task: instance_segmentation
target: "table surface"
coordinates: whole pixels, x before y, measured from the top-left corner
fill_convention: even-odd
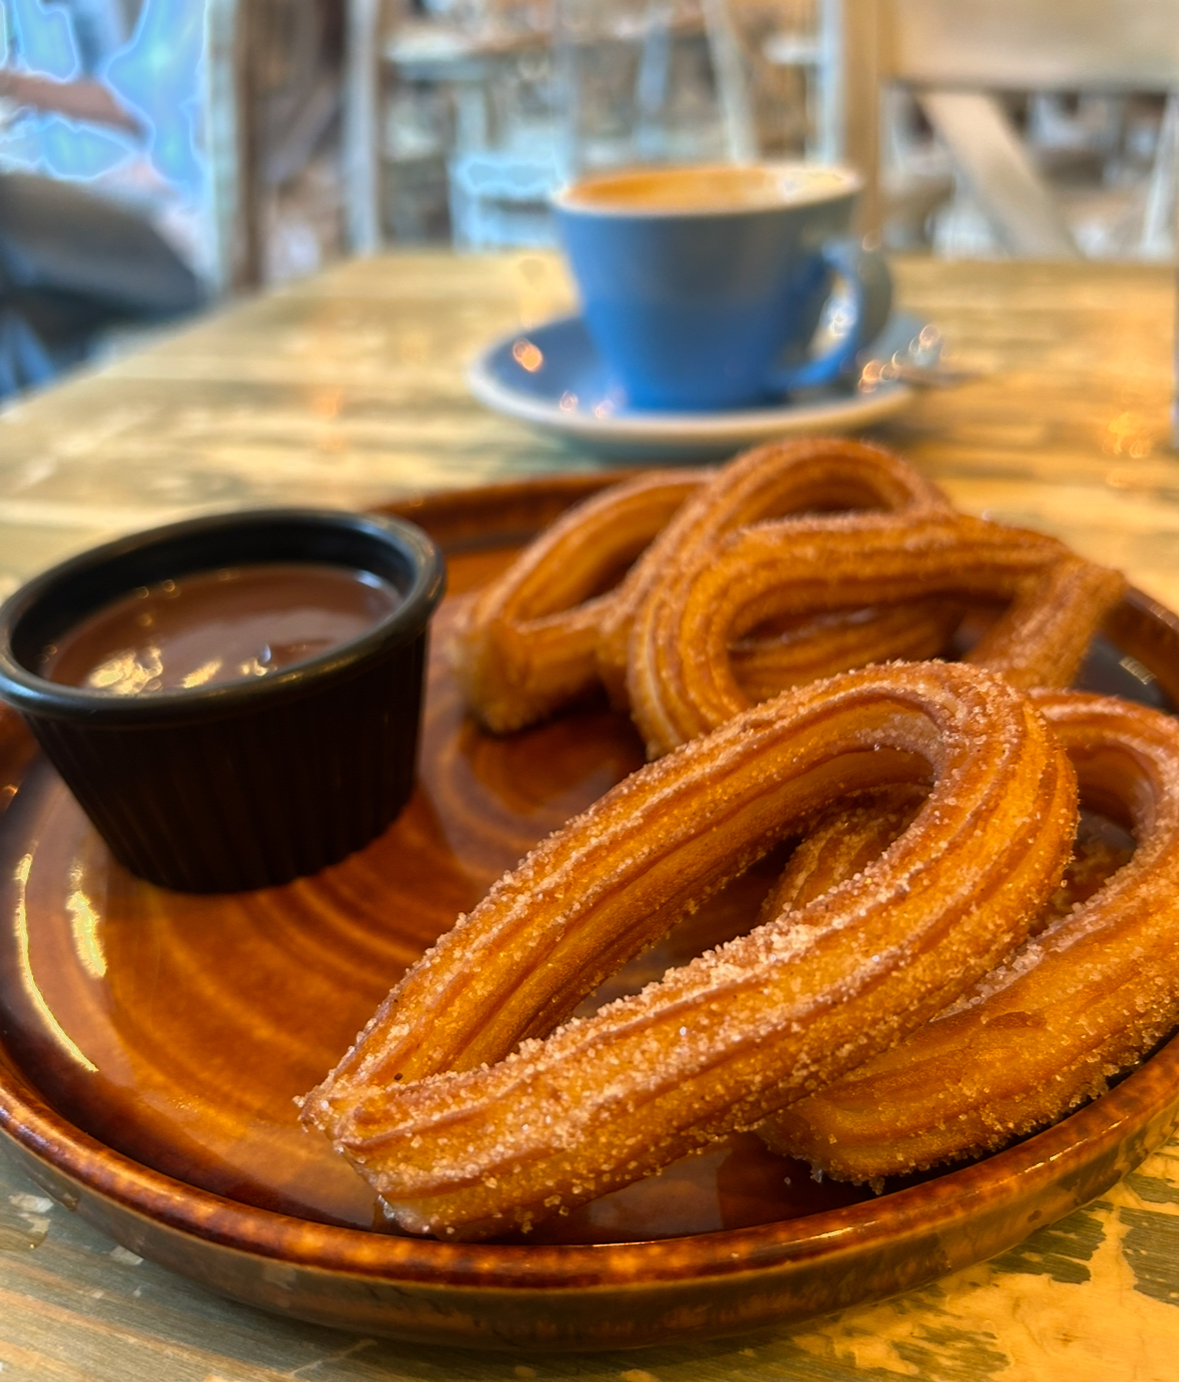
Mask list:
[[[361,507],[402,494],[551,472],[600,469],[604,462],[483,410],[465,394],[463,364],[487,340],[556,315],[572,298],[559,262],[538,253],[473,259],[426,252],[350,262],[314,279],[224,311],[0,413],[0,596],[41,567],[100,538],[202,510],[272,503]],[[291,1322],[220,1300],[107,1241],[0,1161],[0,1374],[9,1378],[260,1382],[264,1379],[600,1379],[604,1382],[837,1382],[919,1377],[931,1382],[1171,1381],[1179,1342],[1179,1141],[1174,1141],[1102,1198],[1010,1252],[903,1297],[793,1329],[623,1354],[499,1356],[398,1344]],[[943,328],[956,363],[979,374],[956,388],[919,393],[906,411],[873,432],[939,481],[963,509],[1052,532],[1179,608],[1179,459],[1168,445],[1174,293],[1171,271],[1149,267],[912,261],[897,263],[900,302]]]

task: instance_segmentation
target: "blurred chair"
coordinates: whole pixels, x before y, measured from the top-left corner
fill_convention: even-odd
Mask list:
[[[452,22],[439,22],[411,14],[410,0],[348,0],[342,138],[347,238],[354,253],[375,253],[386,239],[387,223],[408,222],[417,231],[407,239],[437,238],[436,229],[448,235],[445,152],[451,142],[451,83],[461,86],[460,107],[469,117],[464,123],[478,125],[485,121],[483,85],[486,80],[486,61],[472,35]],[[410,206],[389,205],[403,198]]]
[[[242,0],[205,0],[204,129],[209,223],[211,239],[211,275],[216,292],[224,295],[256,286],[262,278],[257,166],[259,154],[256,128],[249,119],[256,85],[249,60],[254,38],[250,6]]]
[[[452,200],[454,239],[458,245],[535,244],[554,238],[546,204],[553,190],[575,178],[621,166],[752,160],[761,152],[752,106],[748,63],[731,0],[552,0],[551,44],[543,79],[548,83],[546,115],[501,132],[498,146],[471,152],[458,151],[452,162],[452,184],[468,195]],[[500,226],[511,238],[496,238]]]
[[[633,164],[740,161],[756,157],[758,149],[744,58],[730,0],[555,0],[553,44],[556,58],[556,102],[563,169],[568,176]]]
[[[552,237],[546,201],[560,182],[588,171],[631,163],[734,160],[755,157],[761,150],[750,96],[747,45],[733,10],[739,0],[551,0],[551,6],[506,7],[503,0],[488,0],[477,18],[465,24],[406,21],[395,0],[351,0],[349,39],[349,91],[345,117],[350,241],[356,251],[371,252],[383,241],[386,165],[381,115],[396,83],[435,83],[450,91],[454,121],[447,153],[452,233],[456,245],[473,248],[498,244],[536,244]]]
[[[213,247],[212,277],[221,293],[240,291],[315,269],[326,252],[343,246],[344,235],[323,223],[344,216],[346,179],[328,174],[313,187],[311,199],[325,205],[292,210],[292,188],[315,167],[335,166],[321,156],[339,123],[348,74],[341,71],[345,35],[333,35],[333,24],[345,14],[343,0],[204,0],[203,151],[206,165]]]
[[[949,154],[955,171],[982,212],[1003,250],[1016,255],[1058,258],[1077,257],[1081,252],[1061,207],[1003,100],[1012,93],[1156,94],[1167,101],[1144,199],[1145,208],[1136,248],[1141,254],[1158,253],[1163,229],[1173,218],[1179,109],[1179,14],[1172,0],[866,0],[823,0],[828,55],[824,106],[837,148],[868,175],[865,226],[878,229],[886,216],[887,187],[882,166],[881,95],[891,85],[909,91]]]
[[[383,0],[350,0],[347,17],[342,145],[348,242],[354,252],[368,254],[377,251],[381,242],[381,150],[382,46],[385,34]]]
[[[762,157],[807,158],[820,162],[832,161],[822,144],[823,130],[819,116],[820,66],[823,58],[817,0],[729,0],[733,23],[744,58],[752,119]]]

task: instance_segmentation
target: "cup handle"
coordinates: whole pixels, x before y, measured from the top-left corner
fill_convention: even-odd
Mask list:
[[[852,366],[859,351],[878,336],[887,322],[892,306],[893,287],[891,275],[884,257],[877,249],[866,249],[857,241],[838,241],[824,247],[823,257],[831,271],[844,279],[850,290],[849,304],[853,320],[843,335],[824,353],[774,372],[772,386],[784,393],[831,383]]]

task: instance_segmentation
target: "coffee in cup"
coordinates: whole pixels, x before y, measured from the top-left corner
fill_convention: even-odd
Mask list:
[[[848,237],[860,179],[848,169],[769,163],[751,165],[641,168],[596,176],[566,187],[553,199],[559,233],[578,285],[587,330],[627,405],[651,410],[702,411],[765,404],[795,390],[831,383],[852,366],[856,353],[884,327],[892,292],[883,260],[865,252]],[[816,355],[811,348],[837,275],[848,285],[848,301],[832,343]]]

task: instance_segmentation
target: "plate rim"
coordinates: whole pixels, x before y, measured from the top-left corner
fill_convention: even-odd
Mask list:
[[[17,1070],[0,1063],[0,1134],[78,1185],[149,1221],[217,1245],[282,1263],[398,1282],[418,1282],[416,1257],[428,1272],[445,1271],[448,1286],[554,1289],[553,1275],[567,1277],[565,1287],[632,1285],[653,1287],[703,1275],[721,1277],[861,1254],[878,1239],[892,1246],[915,1234],[926,1237],[969,1215],[964,1207],[993,1196],[994,1168],[1020,1180],[1025,1199],[1043,1182],[1056,1186],[1066,1157],[1083,1145],[1119,1142],[1126,1123],[1142,1122],[1148,1155],[1179,1123],[1179,1039],[1177,1035],[1106,1093],[1044,1130],[985,1158],[880,1197],[787,1220],[673,1238],[602,1244],[507,1244],[444,1241],[395,1235],[311,1220],[231,1200],[156,1171],[107,1146],[60,1115]],[[1115,1157],[1071,1207],[1079,1207],[1120,1179],[1126,1170]],[[880,1207],[900,1211],[901,1233],[883,1223]],[[1021,1227],[1013,1243],[1053,1221],[1046,1217]],[[1170,1100],[1154,1105],[1147,1087],[1156,1084],[1170,1092]],[[15,1097],[5,1074],[14,1074],[27,1093]],[[664,1259],[664,1270],[651,1273],[648,1258]],[[859,1232],[869,1241],[848,1243],[849,1235]],[[1159,1142],[1144,1130],[1156,1122]],[[402,1267],[406,1275],[389,1276],[392,1267]],[[747,1258],[733,1249],[742,1245],[750,1249]],[[701,1248],[700,1253],[684,1252],[684,1244]],[[980,1260],[969,1253],[957,1265]],[[921,1212],[931,1201],[936,1213]]]
[[[83,1215],[136,1251],[143,1247],[142,1223],[196,1249],[227,1248],[248,1258],[418,1293],[490,1298],[506,1293],[526,1300],[614,1298],[614,1293],[700,1292],[727,1279],[758,1279],[767,1289],[740,1319],[704,1317],[674,1330],[674,1336],[724,1333],[801,1319],[908,1290],[1007,1248],[1103,1192],[1169,1138],[1179,1121],[1179,1037],[1174,1037],[1108,1092],[1050,1127],[1002,1151],[874,1200],[762,1225],[632,1243],[534,1245],[438,1242],[313,1221],[235,1201],[174,1179],[116,1151],[64,1118],[39,1092],[29,1073],[0,1051],[0,1138],[58,1199],[62,1177],[79,1189]],[[544,515],[619,479],[624,471],[591,475],[553,475],[409,497],[379,507],[459,537],[476,516],[527,509]],[[915,1242],[936,1244],[929,1259],[899,1262],[881,1289],[856,1284],[846,1298],[829,1289],[818,1306],[794,1288],[820,1268],[833,1272],[874,1253]],[[674,1337],[670,1330],[639,1323],[634,1341],[605,1336],[608,1326],[561,1342],[522,1334],[497,1340],[502,1346],[617,1347]],[[1132,633],[1136,623],[1161,621],[1179,645],[1179,617],[1139,591],[1131,591],[1113,624]],[[498,1342],[472,1330],[466,1338],[452,1320],[440,1320],[433,1332],[393,1320],[388,1331],[396,1337],[480,1347]],[[0,704],[0,752],[19,752],[24,731],[17,712]],[[286,1314],[381,1331],[381,1322],[332,1319],[295,1305]],[[275,1302],[222,1286],[223,1294],[276,1309]],[[980,1222],[985,1232],[964,1242],[955,1229]],[[218,1289],[205,1272],[187,1274]]]
[[[558,403],[541,401],[508,386],[492,371],[492,360],[525,334],[549,331],[582,321],[581,313],[573,312],[546,319],[541,323],[502,334],[482,348],[467,366],[466,379],[470,392],[479,402],[499,413],[569,438],[599,445],[720,445],[819,428],[848,428],[868,425],[901,410],[913,396],[912,386],[896,380],[882,380],[870,394],[852,394],[845,399],[827,398],[795,404],[702,413],[656,412],[618,415],[605,418],[561,409]]]

